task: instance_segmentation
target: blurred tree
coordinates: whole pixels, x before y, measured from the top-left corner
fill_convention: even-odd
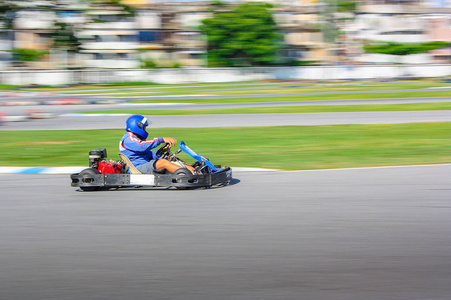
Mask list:
[[[426,53],[432,50],[443,48],[451,46],[451,43],[447,42],[439,41],[431,41],[433,42],[411,43],[383,42],[377,42],[373,44],[364,45],[363,48],[364,51],[370,53],[375,53],[393,55],[399,58],[402,56],[413,54]],[[397,63],[402,64],[399,60]]]
[[[322,29],[325,41],[329,43],[335,43],[337,38],[340,33],[340,28],[344,25],[344,21],[354,19],[354,16],[350,17],[345,17],[341,16],[341,13],[348,13],[353,16],[357,10],[357,4],[355,1],[339,0],[322,0],[322,10],[321,12],[323,20],[323,27]]]
[[[386,54],[402,56],[421,53],[426,53],[432,50],[443,48],[451,46],[451,43],[447,42],[439,41],[432,41],[434,42],[410,43],[386,42],[379,42],[371,44],[365,45],[363,48],[365,52],[372,53]]]
[[[135,10],[132,6],[122,3],[121,0],[109,0],[108,2],[121,8],[127,13],[126,17],[133,17],[136,15],[136,11]]]
[[[139,66],[143,69],[153,69],[158,67],[156,63],[152,60],[148,58],[144,58],[146,59],[141,59],[141,66]]]
[[[13,53],[15,59],[16,59],[21,62],[25,62],[36,61],[41,59],[46,55],[48,54],[48,51],[44,50],[27,49],[23,48],[17,48],[19,49],[14,49],[9,51]]]
[[[6,29],[12,29],[14,20],[16,16],[16,12],[19,8],[18,6],[13,3],[8,3],[4,2],[6,3],[0,3],[0,23],[3,23],[3,27]]]
[[[337,15],[336,17],[338,7],[337,6],[337,2],[334,0],[323,0],[321,4],[322,4],[321,16],[322,20],[322,32],[325,43],[335,44],[337,37],[339,33]]]
[[[276,58],[276,53],[279,48],[278,42],[281,37],[278,31],[269,9],[272,5],[261,3],[246,3],[238,6],[232,10],[228,10],[228,8],[220,2],[215,2],[213,6],[213,17],[203,20],[200,29],[206,33],[208,41],[208,54],[207,54],[209,66],[258,66],[271,64]]]
[[[336,6],[337,4],[337,12],[351,12],[353,13],[357,11],[357,3],[358,2],[354,1],[338,0]]]
[[[120,8],[122,10],[126,13],[123,17],[133,17],[136,15],[136,11],[134,7],[121,2],[123,1],[121,0],[82,0],[89,3],[90,3],[95,6],[114,7]]]
[[[52,34],[53,42],[53,48],[62,48],[69,52],[79,52],[81,43],[80,39],[75,35],[73,26],[69,24],[61,22],[55,22],[54,25],[55,28]]]

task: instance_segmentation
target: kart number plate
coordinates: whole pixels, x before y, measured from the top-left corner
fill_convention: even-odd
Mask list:
[[[130,177],[130,184],[137,185],[155,185],[155,176],[150,174],[131,174]]]

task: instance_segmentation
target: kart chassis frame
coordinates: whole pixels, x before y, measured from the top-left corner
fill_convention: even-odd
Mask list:
[[[209,187],[222,184],[223,185],[229,183],[232,178],[232,172],[231,168],[227,166],[215,165],[220,171],[215,173],[195,175],[189,174],[170,174],[172,173],[161,174],[96,174],[95,169],[86,169],[93,171],[89,172],[83,172],[72,174],[70,177],[72,181],[71,184],[72,187],[79,187],[84,190],[93,190],[99,188],[114,188],[143,186],[156,187],[196,188],[203,187]]]

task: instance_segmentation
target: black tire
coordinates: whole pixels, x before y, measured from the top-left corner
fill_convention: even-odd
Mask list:
[[[181,168],[177,170],[173,173],[173,174],[177,176],[178,175],[185,175],[192,174],[190,170],[186,168]]]
[[[175,175],[176,177],[178,176],[182,176],[192,174],[191,171],[186,168],[181,168],[177,170],[172,174]],[[186,190],[190,188],[188,187],[176,187],[176,189],[181,190]]]
[[[100,174],[100,173],[98,170],[93,168],[88,168],[90,169],[85,169],[80,172],[79,175],[82,179],[82,180],[86,179],[90,179],[88,178],[93,175]],[[99,186],[80,186],[80,189],[84,191],[95,191],[99,189],[101,187]]]

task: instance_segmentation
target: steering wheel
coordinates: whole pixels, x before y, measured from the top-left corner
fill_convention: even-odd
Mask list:
[[[170,150],[169,143],[165,143],[161,148],[157,150],[156,155],[162,157],[163,157],[169,154],[170,152]]]

